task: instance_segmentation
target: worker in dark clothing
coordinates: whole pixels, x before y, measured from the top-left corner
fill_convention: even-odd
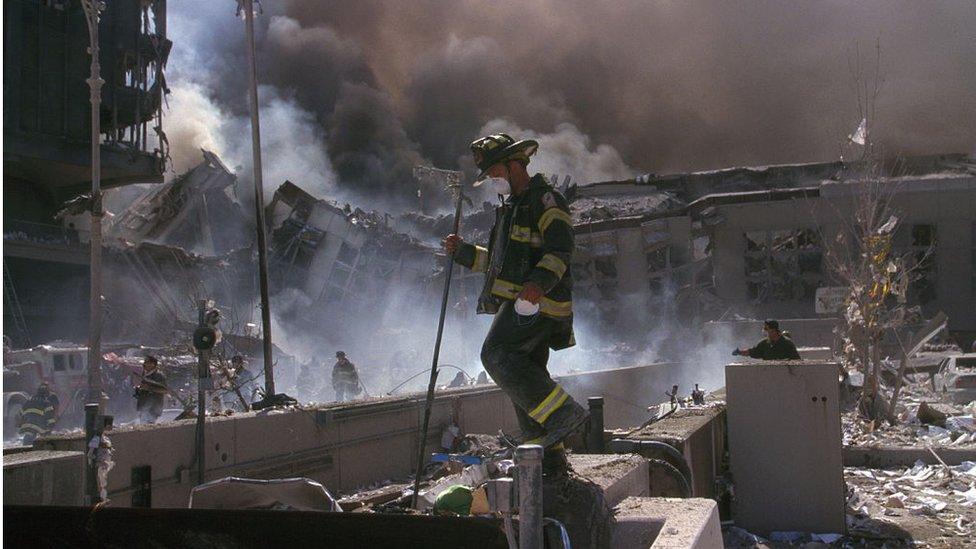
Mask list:
[[[19,429],[24,445],[31,445],[38,436],[49,434],[56,422],[56,412],[59,405],[59,399],[52,393],[47,383],[41,383],[33,396],[24,403],[21,413],[21,421]]]
[[[746,349],[737,349],[733,351],[733,355],[746,356],[766,360],[800,360],[800,356],[793,341],[785,336],[780,332],[778,320],[766,320],[763,328],[767,337],[752,348]]]
[[[332,383],[335,393],[337,401],[344,402],[353,399],[362,392],[361,383],[355,365],[350,362],[343,351],[336,352],[337,361],[332,372]]]
[[[137,400],[137,408],[141,422],[150,424],[155,423],[162,414],[165,395],[168,393],[168,389],[165,376],[158,367],[158,360],[153,356],[145,356],[143,364],[143,375],[140,383],[135,390],[135,396]]]
[[[560,350],[574,345],[573,329],[571,257],[574,249],[573,227],[566,200],[540,173],[529,177],[526,165],[539,146],[535,140],[516,141],[503,133],[478,139],[471,146],[475,163],[481,172],[475,185],[486,184],[504,199],[496,210],[496,218],[487,247],[467,243],[454,233],[444,239],[445,250],[460,265],[486,274],[484,287],[477,306],[477,312],[496,315],[481,350],[481,360],[486,370],[513,402],[522,433],[522,443],[542,445],[546,450],[544,465],[551,469],[561,469],[566,464],[562,441],[586,422],[587,413],[561,386],[553,381],[546,369],[550,350]]]

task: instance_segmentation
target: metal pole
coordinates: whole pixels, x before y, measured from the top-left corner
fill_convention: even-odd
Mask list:
[[[253,173],[254,180],[258,251],[259,255],[259,270],[263,339],[265,386],[266,398],[276,394],[273,373],[273,349],[271,335],[271,319],[269,298],[268,267],[262,172],[256,69],[254,42],[253,0],[242,0],[245,18],[247,43],[246,47],[249,65],[250,83],[249,97],[252,135]]]
[[[209,351],[198,350],[198,380],[197,413],[195,447],[197,462],[197,484],[203,484],[205,480],[205,426],[206,404],[206,391],[209,387],[210,380],[208,359]],[[210,304],[207,300],[198,300],[198,321],[199,327],[205,327],[206,312]]]
[[[589,417],[589,426],[587,434],[586,445],[588,453],[593,454],[599,454],[604,453],[605,449],[604,434],[604,401],[603,397],[588,397]]]
[[[543,526],[543,493],[542,470],[543,448],[539,445],[523,445],[516,448],[515,453],[515,462],[517,467],[519,499],[519,549],[543,549],[544,545]]]
[[[428,387],[426,397],[423,423],[419,442],[413,499],[413,507],[416,508],[419,495],[419,484],[425,461],[426,443],[437,375],[437,369],[451,281],[454,263],[452,254],[448,259],[445,283],[442,299]],[[462,196],[460,182],[455,185],[456,201],[456,208],[452,234],[458,234],[462,208]]]
[[[88,401],[102,405],[101,379],[100,375],[102,318],[101,295],[102,207],[102,196],[100,186],[100,91],[104,82],[100,76],[98,27],[104,3],[100,0],[82,0],[90,37],[91,73],[87,82],[90,88],[91,118],[91,218],[90,243],[90,303],[88,369]]]

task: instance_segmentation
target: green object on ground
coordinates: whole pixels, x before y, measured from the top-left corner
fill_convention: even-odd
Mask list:
[[[461,516],[466,516],[470,514],[471,505],[473,500],[472,489],[463,485],[452,485],[439,494],[436,499],[433,508],[435,514],[455,514]]]

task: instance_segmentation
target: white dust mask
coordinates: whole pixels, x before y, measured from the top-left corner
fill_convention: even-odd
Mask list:
[[[505,196],[511,194],[511,186],[508,180],[500,177],[491,177],[486,180],[487,185],[497,194]]]

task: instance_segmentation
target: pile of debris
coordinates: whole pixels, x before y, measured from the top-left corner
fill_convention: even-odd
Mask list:
[[[976,462],[967,461],[955,466],[941,464],[927,465],[919,459],[911,468],[887,469],[845,468],[845,476],[848,486],[848,523],[850,536],[858,539],[918,538],[918,532],[927,530],[918,522],[929,523],[934,537],[943,537],[937,541],[949,544],[971,538],[976,517]]]
[[[423,470],[416,510],[411,507],[413,498],[412,482],[399,482],[393,481],[370,487],[340,499],[339,503],[345,511],[396,513],[429,512],[440,514],[466,516],[472,514],[480,514],[487,502],[484,484],[489,479],[507,477],[514,473],[512,455],[515,445],[514,441],[506,435],[467,435],[462,437],[457,426],[449,425],[442,434],[441,447],[446,452],[433,454],[431,463]],[[464,505],[457,505],[459,499]]]
[[[441,444],[443,452],[433,454],[422,474],[419,492],[414,506],[413,482],[409,479],[402,479],[373,486],[338,499],[342,511],[393,514],[431,514],[441,516],[476,516],[502,518],[511,545],[514,538],[512,519],[517,516],[517,488],[514,482],[517,470],[513,457],[517,441],[501,432],[497,435],[460,435],[457,426],[449,425],[443,431]],[[545,517],[573,517],[565,520],[565,528],[572,539],[590,539],[590,546],[605,546],[609,538],[611,513],[602,489],[570,469],[564,473],[543,477],[543,502]]]
[[[927,446],[976,447],[976,401],[963,405],[947,403],[940,400],[940,396],[923,384],[914,383],[904,387],[894,420],[891,424],[867,420],[860,415],[856,409],[849,410],[843,413],[843,433],[845,445]]]

